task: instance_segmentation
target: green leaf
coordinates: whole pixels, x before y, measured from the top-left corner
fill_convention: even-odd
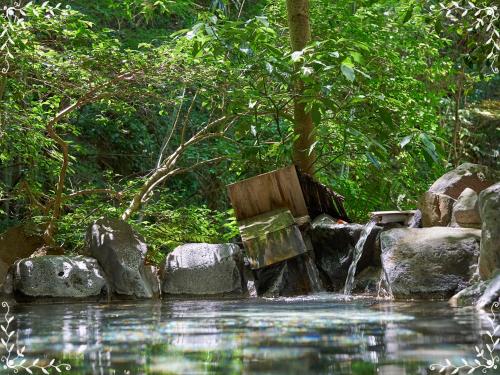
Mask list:
[[[423,133],[421,133],[420,136],[420,138],[425,147],[426,147],[431,150],[435,150],[436,149],[435,146],[430,139],[427,134]]]
[[[312,118],[315,125],[317,125],[321,123],[322,114],[318,105],[314,105],[312,108],[311,113]]]
[[[371,76],[360,70],[361,69],[354,68],[355,71],[359,73],[363,76],[368,79],[371,79]]]
[[[435,23],[434,27],[437,34],[440,34],[443,30],[443,26],[441,20],[438,18]]]
[[[380,115],[385,124],[392,126],[393,124],[392,115],[390,111],[385,108],[381,108],[380,113]]]
[[[353,51],[351,51],[350,54],[354,61],[361,64],[363,60],[362,56],[359,52]]]
[[[424,146],[424,150],[429,157],[436,163],[438,163],[439,159],[438,155],[436,151],[436,147],[432,141],[430,139],[427,134],[423,133],[421,133],[419,137],[422,142]]]
[[[353,82],[355,79],[355,74],[354,69],[350,66],[344,63],[342,63],[341,66],[341,71],[342,73],[345,77],[347,79],[351,82]]]
[[[267,72],[270,74],[272,73],[274,69],[271,63],[267,62],[265,64]]]
[[[408,9],[406,12],[402,22],[404,24],[410,20],[413,14],[414,8],[414,4],[412,4]]]
[[[410,142],[413,136],[411,135],[404,137],[400,143],[400,147],[403,148]]]
[[[310,156],[312,153],[314,149],[318,143],[318,141],[315,141],[309,148],[308,152],[308,156]]]
[[[376,168],[380,169],[381,167],[381,165],[375,156],[371,152],[367,152],[366,155],[369,160]]]
[[[302,50],[300,51],[296,51],[291,54],[291,58],[293,62],[298,62],[302,58],[304,51]]]

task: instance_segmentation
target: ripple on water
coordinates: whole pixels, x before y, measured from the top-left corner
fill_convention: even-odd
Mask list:
[[[290,298],[239,300],[172,300],[159,303],[146,302],[109,304],[21,305],[14,309],[18,326],[17,343],[26,346],[32,356],[50,353],[52,357],[73,361],[74,369],[71,373],[110,373],[126,370],[136,373],[300,373],[368,374],[377,372],[397,370],[407,374],[425,373],[428,363],[441,359],[467,357],[470,349],[481,340],[479,333],[484,329],[483,316],[472,310],[450,308],[442,302],[425,303],[419,302],[396,303],[357,297],[347,302],[344,295],[321,293],[316,295]]]

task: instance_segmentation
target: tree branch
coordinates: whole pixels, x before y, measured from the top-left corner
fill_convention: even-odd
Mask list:
[[[62,152],[63,158],[52,206],[53,206],[52,214],[43,236],[44,242],[48,245],[52,245],[55,228],[55,224],[60,215],[62,198],[65,180],[69,163],[69,148],[68,143],[59,136],[55,130],[55,125],[66,116],[75,110],[80,108],[89,103],[96,100],[102,96],[101,91],[118,82],[124,80],[130,80],[134,78],[134,72],[127,72],[117,76],[111,80],[102,84],[96,86],[91,89],[72,104],[59,111],[46,125],[46,129],[49,137],[55,141]]]
[[[111,189],[90,189],[86,190],[83,190],[68,194],[64,195],[62,199],[65,200],[73,198],[79,196],[89,195],[96,194],[106,194],[114,196],[118,198],[120,198],[122,194],[121,192],[118,192]]]

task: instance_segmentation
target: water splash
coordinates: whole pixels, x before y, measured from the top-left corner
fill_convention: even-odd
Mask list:
[[[359,239],[357,243],[354,250],[353,259],[348,271],[348,275],[346,281],[344,289],[344,295],[350,295],[352,291],[354,283],[357,265],[362,255],[364,246],[368,237],[377,223],[373,218],[371,221],[366,224],[362,231]]]

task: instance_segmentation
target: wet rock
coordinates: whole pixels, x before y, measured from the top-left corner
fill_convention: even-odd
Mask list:
[[[455,169],[447,173],[434,182],[434,183],[424,195],[420,203],[420,208],[422,212],[423,227],[438,226],[447,226],[450,222],[454,202],[466,188],[470,188],[478,193],[490,186],[498,180],[498,172],[495,171],[485,166],[469,163],[464,163]]]
[[[246,288],[248,295],[248,297],[253,298],[254,298],[258,297],[255,280],[254,272],[250,269],[250,265],[248,261],[245,261],[244,268],[243,266],[242,272],[244,283],[246,284]]]
[[[473,306],[479,309],[484,309],[490,307],[495,302],[500,302],[500,270],[497,270],[493,275],[491,279],[478,281],[456,294],[449,301],[450,305],[454,307]]]
[[[455,294],[449,301],[450,305],[454,307],[474,306],[482,295],[486,289],[489,283],[486,281],[481,281],[475,283]]]
[[[406,228],[394,229],[382,232],[380,236],[382,265],[385,271],[393,293],[396,298],[448,298],[459,291],[467,287],[473,274],[478,257],[481,231],[476,229],[439,227],[431,228]]]
[[[357,293],[362,293],[377,294],[382,275],[382,268],[380,267],[369,266],[362,271],[356,276],[353,291]]]
[[[310,254],[306,253],[271,266],[254,271],[256,288],[258,296],[272,297],[306,295],[315,292],[319,292],[323,290],[323,286],[320,280],[318,271]]]
[[[495,270],[500,268],[500,183],[498,183],[480,193],[479,198],[479,205],[482,222],[482,233],[479,266],[479,274],[483,280],[490,278]]]
[[[422,228],[422,214],[421,210],[416,209],[415,212],[414,216],[413,216],[408,224],[408,227],[411,228]]]
[[[102,295],[106,289],[106,282],[103,271],[99,265],[96,259],[87,257],[77,256],[55,256],[49,255],[32,258],[25,258],[15,263],[10,269],[4,285],[4,291],[9,294],[13,294],[22,298],[31,297],[74,298],[83,298]]]
[[[486,308],[490,306],[494,303],[500,301],[500,272],[497,272],[496,275],[492,279],[488,280],[488,284],[481,296],[476,303],[476,307],[480,309]]]
[[[314,250],[316,264],[322,277],[325,282],[326,289],[338,291],[343,289],[348,273],[349,267],[353,259],[354,250],[362,232],[364,226],[360,224],[337,224],[335,220],[325,215],[321,215],[312,222],[311,238]],[[380,262],[377,259],[379,254],[376,239],[382,228],[377,225],[370,234],[365,243],[362,256],[357,266],[357,272],[361,272],[365,268],[370,265],[375,265]]]
[[[192,243],[177,247],[168,255],[162,268],[161,285],[163,294],[186,295],[207,295],[240,294],[244,293],[244,289],[241,275],[242,251],[237,244],[218,244]]]
[[[88,251],[92,256],[98,260],[105,273],[112,292],[122,296],[140,298],[151,298],[154,294],[154,285],[151,285],[151,280],[146,274],[145,266],[144,262],[147,251],[147,247],[142,237],[136,233],[130,225],[122,220],[105,218],[101,218],[93,223],[90,227],[87,232],[86,240]]]
[[[478,194],[473,190],[467,187],[460,195],[454,205],[453,208],[451,223],[451,226],[457,226],[471,228],[481,228],[481,220],[479,212],[478,199]]]
[[[157,267],[150,265],[146,265],[144,269],[144,276],[147,282],[151,287],[151,290],[154,298],[159,298],[161,295],[161,291],[159,274],[159,270]]]

